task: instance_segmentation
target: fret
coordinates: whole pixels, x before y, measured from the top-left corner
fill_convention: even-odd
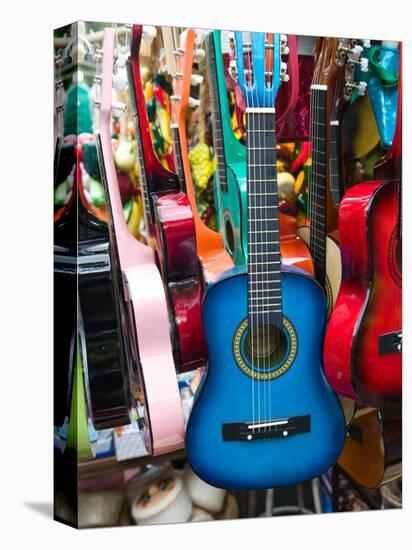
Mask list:
[[[260,205],[252,205],[247,208],[254,209],[264,209],[268,210],[271,209],[271,208],[276,210],[276,206]]]
[[[268,179],[264,179],[248,178],[248,182],[253,183],[262,183],[262,182],[270,184],[276,184],[277,186],[277,178],[272,180],[268,181]],[[250,196],[253,196],[254,194],[255,193],[251,193]]]
[[[277,297],[275,296],[254,296],[249,298],[249,303],[251,303],[255,301],[257,301],[256,305],[258,306],[260,305],[262,300],[266,300],[266,302],[270,302],[270,299],[275,298]]]
[[[274,307],[274,309],[270,310],[264,309],[265,310],[260,309],[260,310],[256,312],[251,312],[254,314],[258,313],[259,315],[263,314],[267,314],[275,312],[281,313],[282,311],[282,309],[280,308],[276,308]],[[279,304],[274,304],[277,306],[281,305]],[[270,307],[271,307],[269,303],[268,305]]]
[[[271,293],[269,292],[274,292],[278,293],[282,291],[281,290],[280,288],[262,289],[253,289],[253,288],[248,292],[252,293],[259,292],[263,292],[266,294]],[[251,297],[249,298],[255,299],[255,297]]]
[[[251,243],[253,246],[268,245],[275,245],[279,243],[279,241],[275,240],[277,241],[263,241]]]
[[[269,229],[267,230],[253,230],[253,232],[252,237],[254,233],[255,234],[259,234],[268,233],[268,232],[272,233],[274,232],[279,233],[279,229]],[[258,220],[261,222],[265,221],[274,222],[276,221],[273,219],[262,219]]]

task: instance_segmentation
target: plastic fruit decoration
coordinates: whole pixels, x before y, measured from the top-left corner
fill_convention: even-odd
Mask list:
[[[134,168],[136,155],[135,142],[131,140],[127,139],[122,139],[114,153],[114,158],[116,166],[120,171],[127,173],[131,171]]]
[[[206,188],[210,179],[214,172],[213,168],[214,165],[209,146],[205,143],[199,143],[193,147],[189,153],[189,160],[196,185],[202,190]]]

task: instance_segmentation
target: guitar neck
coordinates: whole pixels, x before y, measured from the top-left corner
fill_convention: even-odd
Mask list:
[[[210,94],[211,106],[212,122],[213,144],[216,157],[218,179],[220,188],[222,192],[228,192],[227,176],[226,171],[226,162],[222,116],[229,116],[229,110],[225,113],[223,113],[222,103],[219,94],[219,87],[216,58],[217,54],[216,50],[217,44],[214,31],[208,36],[206,49],[207,55],[210,79]],[[218,38],[221,37],[219,32]]]
[[[326,237],[327,177],[327,86],[323,85],[312,85],[311,90],[311,132],[312,154],[312,163],[310,175],[309,194],[310,248],[314,263],[315,277],[322,287],[325,287],[326,267]]]
[[[271,324],[282,327],[282,293],[280,269],[281,265],[279,237],[278,206],[275,124],[274,109],[246,109],[247,123],[247,170],[248,204],[248,308],[249,326]]]
[[[180,189],[186,193],[186,183],[183,163],[182,154],[181,144],[180,139],[179,128],[177,123],[173,123],[171,126],[172,141],[173,147],[173,153],[175,162],[176,172],[179,181]]]
[[[341,189],[340,166],[339,158],[340,136],[340,120],[332,120],[330,124],[329,159],[329,180],[330,188],[333,200],[337,206],[341,200]]]

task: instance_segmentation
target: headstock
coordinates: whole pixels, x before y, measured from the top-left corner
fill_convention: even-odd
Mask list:
[[[287,81],[288,77],[286,70],[286,65],[281,59],[281,55],[288,53],[286,37],[278,34],[257,32],[248,33],[242,32],[234,32],[234,41],[236,56],[235,64],[231,64],[231,73],[237,80],[243,94],[247,108],[274,108],[277,91],[282,80]]]
[[[357,39],[323,38],[321,42],[317,41],[316,62],[312,85],[323,85],[329,88],[333,87],[337,78],[341,75],[344,69],[345,79],[344,95],[345,99],[350,99],[353,90],[355,87],[360,95],[364,95],[366,87],[366,83],[362,81],[356,84],[354,77],[356,65],[360,66],[361,71],[367,71],[368,67],[368,62],[366,58],[361,56],[365,46],[361,45]],[[363,42],[367,45],[367,40]]]
[[[362,55],[365,49],[370,47],[370,40],[364,40],[360,41],[355,39],[341,39],[339,44],[337,64],[345,65],[345,83],[343,95],[346,100],[349,102],[355,89],[360,96],[364,95],[366,90],[367,85],[366,81],[361,80],[357,83],[355,76],[355,72],[358,65],[361,72],[366,73],[368,70],[368,58]]]
[[[205,51],[197,45],[197,37],[195,29],[188,29],[179,34],[176,28],[164,27],[162,30],[166,63],[166,69],[172,77],[173,94],[170,98],[172,102],[171,113],[172,124],[177,124],[185,118],[185,114],[188,107],[194,108],[200,105],[200,101],[190,96],[190,87],[200,85],[203,81],[203,76],[199,74],[193,74],[193,63],[202,61],[205,57]]]

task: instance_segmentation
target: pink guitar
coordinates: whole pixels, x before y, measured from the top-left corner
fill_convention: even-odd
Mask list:
[[[132,236],[125,221],[112,151],[111,136],[112,83],[113,77],[114,42],[115,30],[107,27],[104,32],[102,63],[100,125],[96,138],[103,179],[108,199],[108,214],[110,239],[122,281],[125,318],[124,335],[130,354],[135,380],[140,382],[144,392],[144,439],[148,451],[152,456],[172,451],[183,447],[184,421],[177,381],[170,332],[169,315],[163,282],[155,262],[153,250],[139,242]]]

